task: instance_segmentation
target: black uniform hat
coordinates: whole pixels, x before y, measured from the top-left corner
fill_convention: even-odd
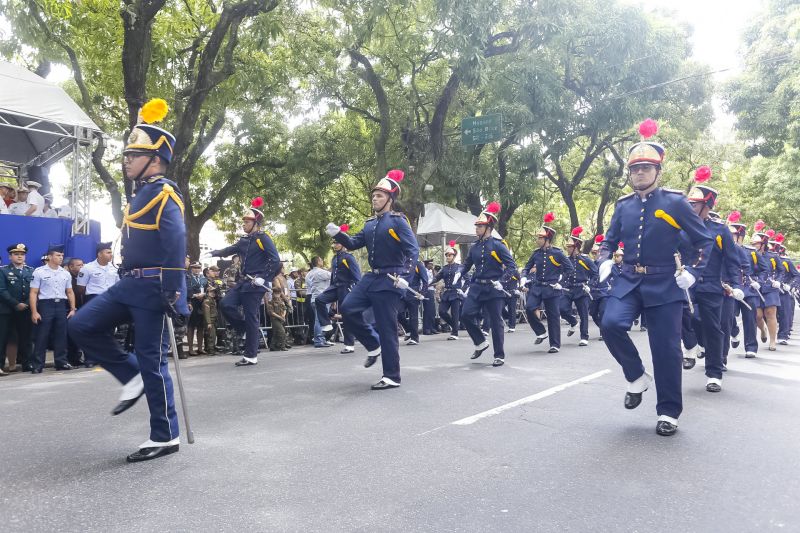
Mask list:
[[[7,250],[9,254],[20,252],[18,253],[27,253],[27,247],[26,245],[22,243],[18,243],[18,244],[11,245],[7,247]]]
[[[99,253],[104,250],[111,250],[112,248],[112,243],[110,242],[101,242],[97,244],[96,249],[96,253]]]
[[[52,253],[64,253],[65,251],[65,246],[62,244],[50,244],[48,248],[47,253],[48,255]]]

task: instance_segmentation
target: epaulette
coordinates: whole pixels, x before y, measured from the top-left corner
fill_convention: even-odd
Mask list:
[[[617,199],[617,202],[628,199],[634,196],[635,192],[634,194],[633,192],[626,195],[622,196]]]
[[[552,251],[562,251],[561,249],[555,246],[551,246],[550,249]]]
[[[670,193],[677,194],[683,196],[685,196],[684,191],[675,189],[663,188],[661,189],[664,191]]]
[[[709,217],[708,221],[715,223],[719,225],[723,225],[727,226],[727,224],[726,224],[720,220],[717,220],[711,219]]]
[[[374,220],[378,217],[374,215],[372,216],[367,218],[366,221],[369,221]]]
[[[754,247],[746,245],[744,245],[743,248],[748,250],[755,251],[756,249]]]

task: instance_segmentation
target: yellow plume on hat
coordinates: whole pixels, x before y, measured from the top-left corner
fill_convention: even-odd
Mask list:
[[[140,111],[140,115],[143,121],[148,124],[152,124],[156,122],[159,122],[167,116],[169,110],[167,102],[163,99],[158,98],[154,98],[143,105]]]

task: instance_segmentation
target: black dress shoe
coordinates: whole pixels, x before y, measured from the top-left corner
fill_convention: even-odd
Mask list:
[[[706,386],[706,390],[709,392],[715,392],[713,393],[719,392],[721,391],[721,387],[719,384],[715,383],[708,383]]]
[[[32,369],[31,372],[33,374],[41,374],[43,371],[43,369],[39,368],[37,369]]]
[[[476,359],[480,357],[484,351],[488,349],[489,347],[487,343],[487,346],[481,349],[475,349],[474,353],[471,355],[470,359]]]
[[[74,369],[74,367],[70,364],[66,364],[61,366],[56,366],[55,369],[59,371],[70,370]]]
[[[740,342],[741,341],[731,341],[731,345],[733,348],[737,348],[739,346]]]
[[[636,393],[626,392],[624,401],[624,405],[626,409],[634,409],[640,405],[642,400],[643,393]]]
[[[371,390],[386,390],[400,387],[399,384],[393,384],[382,379],[375,384],[371,386]]]
[[[497,367],[505,365],[504,364],[504,359],[500,358],[495,358],[493,363],[492,364],[493,367]]]
[[[559,352],[559,348],[557,347],[550,347],[547,353],[557,353]]]
[[[706,352],[702,351],[697,355],[697,359],[703,359],[705,357],[705,353]]]
[[[354,353],[354,351],[356,350],[352,349],[345,348],[340,351],[340,354],[347,354]]]
[[[364,368],[368,368],[374,365],[380,355],[381,354],[376,354],[378,355],[372,356],[368,355],[364,363]]]
[[[253,366],[257,364],[256,362],[252,362],[242,358],[241,360],[236,362],[235,365],[236,367],[249,366]]]
[[[541,344],[547,337],[548,336],[540,337],[536,336],[538,337],[535,340],[535,344]]]
[[[689,370],[695,367],[696,361],[694,358],[683,358],[683,369],[685,370]]]
[[[139,395],[134,398],[120,401],[112,410],[111,413],[113,415],[118,415],[122,413],[132,407],[144,394],[144,389]]]
[[[677,430],[677,426],[667,421],[662,420],[657,422],[656,431],[658,435],[665,436],[671,436],[675,434]]]
[[[131,463],[145,461],[158,458],[167,455],[178,452],[179,448],[179,444],[165,446],[141,448],[135,452],[126,457],[127,462]]]

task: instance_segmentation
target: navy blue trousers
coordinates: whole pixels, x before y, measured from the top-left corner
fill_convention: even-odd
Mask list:
[[[572,328],[580,323],[579,331],[581,339],[588,340],[589,338],[588,326],[589,310],[589,297],[580,289],[581,295],[575,296],[574,291],[565,291],[560,302],[560,316],[568,322]],[[572,305],[574,302],[578,315],[578,319],[572,312]]]
[[[795,303],[794,298],[791,293],[787,292],[780,295],[781,305],[778,309],[778,323],[779,327],[777,337],[780,340],[788,340],[793,319],[794,309]]]
[[[517,309],[519,296],[515,294],[510,297],[505,297],[503,312],[503,317],[508,320],[508,326],[510,329],[514,329],[516,325],[517,317]]]
[[[37,302],[37,310],[41,317],[40,322],[34,326],[33,331],[34,344],[32,368],[38,370],[44,368],[47,347],[51,338],[54,352],[54,362],[56,367],[62,367],[68,363],[67,344],[67,299],[52,300],[44,299]]]
[[[405,330],[412,340],[419,341],[419,313],[420,301],[415,298],[406,296],[401,299],[398,306],[398,319]]]
[[[751,308],[750,311],[742,305],[737,303],[739,306],[742,323],[742,327],[744,339],[744,344],[746,352],[758,353],[758,345],[756,319],[756,310],[761,299],[757,296],[746,297],[745,300]]]
[[[696,292],[693,296],[696,309],[695,315],[692,320],[694,331],[702,331],[702,335],[705,357],[705,373],[707,377],[712,378],[722,379],[723,347],[722,349],[723,334],[721,322],[724,295],[720,293]]]
[[[462,300],[458,298],[455,298],[451,300],[441,300],[439,306],[439,316],[443,319],[451,326],[451,334],[457,336],[459,331],[459,327],[461,314]]]
[[[400,384],[401,379],[400,375],[399,342],[397,332],[397,316],[400,303],[401,295],[394,291],[383,291],[369,292],[364,283],[358,282],[344,300],[341,311],[345,326],[369,352],[380,348],[383,370],[383,376]],[[375,321],[375,327],[365,322],[363,312],[372,307]]]
[[[602,317],[605,311],[607,300],[607,296],[605,295],[603,296],[594,296],[594,300],[589,302],[589,313],[598,329],[601,327]]]
[[[621,299],[613,296],[609,296],[602,322],[601,331],[604,341],[612,355],[622,367],[626,380],[631,383],[643,375],[644,369],[641,358],[628,333],[635,318],[641,313],[649,325],[648,336],[652,357],[657,395],[657,414],[678,418],[682,411],[682,393],[681,389],[682,369],[682,356],[680,344],[682,307],[684,302],[677,301],[650,307],[645,307],[638,287]]]
[[[317,318],[321,326],[331,325],[331,322],[327,306],[333,302],[337,302],[337,307],[340,315],[344,300],[351,289],[346,286],[331,286],[315,298],[315,310]],[[345,346],[354,346],[355,340],[354,336],[346,325],[343,323],[343,341]]]
[[[528,292],[525,309],[529,324],[537,336],[548,333],[550,346],[560,348],[561,333],[560,328],[560,295],[545,299],[532,295],[532,292]],[[543,304],[547,319],[547,330],[536,316],[534,311]]]
[[[484,342],[485,338],[480,327],[481,308],[484,308],[490,326],[494,353],[494,357],[504,359],[504,323],[502,319],[502,310],[505,303],[505,296],[491,286],[482,286],[472,285],[470,289],[461,311],[461,315],[466,329],[474,345],[479,345]],[[482,296],[489,290],[494,291],[498,295],[481,300]]]
[[[699,344],[703,347],[702,338],[702,330],[699,328],[695,329],[694,318],[690,312],[687,304],[684,304],[682,309],[681,322],[681,336],[684,347],[688,350],[692,349]],[[697,308],[695,308],[695,313],[697,313]]]
[[[174,401],[172,381],[168,369],[168,354],[169,341],[167,319],[161,311],[130,306],[115,299],[110,292],[106,292],[84,305],[69,322],[69,335],[91,361],[98,363],[124,385],[141,372],[145,394],[150,412],[150,439],[155,442],[167,442],[179,436],[179,427]],[[132,321],[136,330],[133,353],[125,352],[113,335],[115,327]]]
[[[427,299],[422,301],[421,304],[423,308],[423,322],[422,326],[423,334],[429,335],[437,332],[435,319],[436,315],[435,296],[435,291],[431,290],[423,292]]]
[[[259,313],[266,289],[253,291],[250,281],[243,281],[227,292],[220,303],[220,309],[225,318],[238,334],[245,335],[245,346],[244,357],[256,358],[258,353],[260,334]]]
[[[724,365],[727,365],[727,360],[730,348],[730,343],[733,324],[735,324],[735,310],[737,301],[733,298],[728,296],[724,296],[722,304],[721,323],[723,337],[722,344],[722,361]]]

